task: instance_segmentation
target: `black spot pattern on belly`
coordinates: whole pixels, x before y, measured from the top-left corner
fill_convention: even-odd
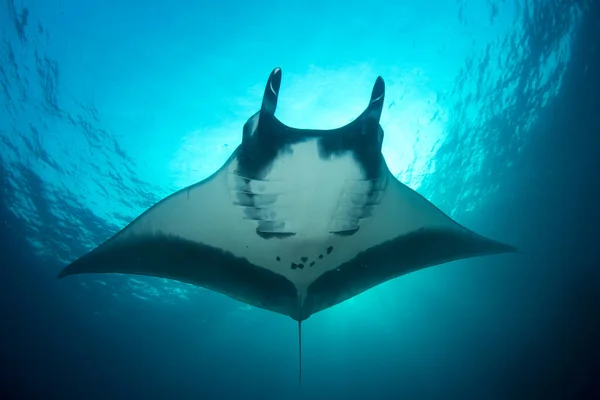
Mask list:
[[[301,263],[299,264],[292,262],[291,262],[290,266],[292,270],[299,269],[297,268],[302,269],[304,268],[304,264]]]
[[[300,269],[304,269],[305,266],[313,267],[316,263],[316,258],[320,259],[324,259],[324,254],[319,254],[315,259],[315,260],[309,263],[310,257],[306,256],[301,256],[299,262],[290,262],[290,268],[293,270]],[[330,246],[326,248],[326,255],[327,255],[331,254],[333,250],[333,246]],[[281,260],[281,256],[276,256],[276,260],[279,261]]]
[[[276,258],[276,261],[280,261],[281,259],[278,255]]]

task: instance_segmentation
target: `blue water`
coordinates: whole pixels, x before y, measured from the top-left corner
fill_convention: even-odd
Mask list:
[[[0,318],[0,398],[31,399],[586,399],[598,394],[600,363],[600,233],[599,133],[600,129],[600,5],[596,0],[351,1],[102,1],[0,0]],[[377,75],[386,80],[386,102],[381,122],[386,134],[383,152],[392,173],[461,223],[482,234],[518,246],[520,254],[458,261],[412,273],[381,285],[303,322],[303,384],[298,386],[297,324],[289,318],[254,308],[208,290],[164,279],[123,275],[84,275],[55,279],[61,268],[108,238],[158,200],[215,172],[240,142],[243,122],[258,109],[268,73],[277,65],[284,70],[277,117],[293,127],[330,129],[346,124],[364,110]]]

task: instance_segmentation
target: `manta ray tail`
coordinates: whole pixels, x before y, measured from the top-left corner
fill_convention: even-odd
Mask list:
[[[301,326],[302,322],[298,320],[298,334],[299,354],[299,385],[301,385],[302,377],[302,341]]]

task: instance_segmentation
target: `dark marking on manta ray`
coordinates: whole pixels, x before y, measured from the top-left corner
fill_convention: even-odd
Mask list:
[[[310,263],[310,267],[313,267],[315,263],[315,261],[313,261]]]
[[[323,259],[323,254],[321,254],[317,257],[320,259]]]
[[[333,250],[333,246],[329,246],[326,251],[328,253],[326,254],[331,254],[331,253]]]
[[[266,239],[273,239],[271,238],[283,239],[296,235],[296,233],[292,233],[274,232],[263,232],[258,229],[257,228],[256,232],[261,238]]]
[[[278,255],[276,258],[276,261],[280,261],[281,259]]]
[[[290,266],[292,270],[297,269],[297,268],[302,269],[304,268],[304,264],[300,263],[301,264],[297,264],[293,262],[292,261]]]
[[[305,263],[308,261],[308,257],[304,256],[302,256],[301,259],[302,262]]]
[[[360,228],[361,227],[356,227],[356,228],[345,230],[344,231],[332,232],[333,233],[340,236],[351,236],[355,234]]]
[[[378,80],[373,90],[373,100],[361,118],[350,124],[343,129],[333,131],[297,129],[286,126],[274,117],[270,111],[264,110],[256,114],[244,125],[242,143],[239,149],[237,171],[240,175],[254,179],[263,179],[270,171],[276,158],[282,154],[292,152],[292,145],[310,140],[317,139],[320,159],[326,160],[349,153],[356,159],[366,179],[373,179],[379,177],[382,161],[381,150],[383,139],[383,131],[378,124],[382,106],[384,89],[383,80]]]

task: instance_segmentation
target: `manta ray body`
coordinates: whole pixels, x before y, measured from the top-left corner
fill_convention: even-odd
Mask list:
[[[381,283],[419,269],[463,258],[516,251],[513,247],[481,236],[458,224],[419,194],[397,180],[389,170],[382,154],[383,130],[379,123],[384,101],[385,85],[381,76],[376,80],[368,106],[360,116],[346,126],[330,130],[297,129],[287,126],[274,117],[281,83],[281,71],[278,67],[271,74],[266,85],[261,109],[244,124],[242,142],[220,169],[207,179],[174,193],[156,204],[107,241],[64,268],[58,277],[84,273],[127,273],[168,278],[201,286],[224,294],[245,303],[289,316],[298,321],[299,334],[302,322],[311,315],[349,299]]]

